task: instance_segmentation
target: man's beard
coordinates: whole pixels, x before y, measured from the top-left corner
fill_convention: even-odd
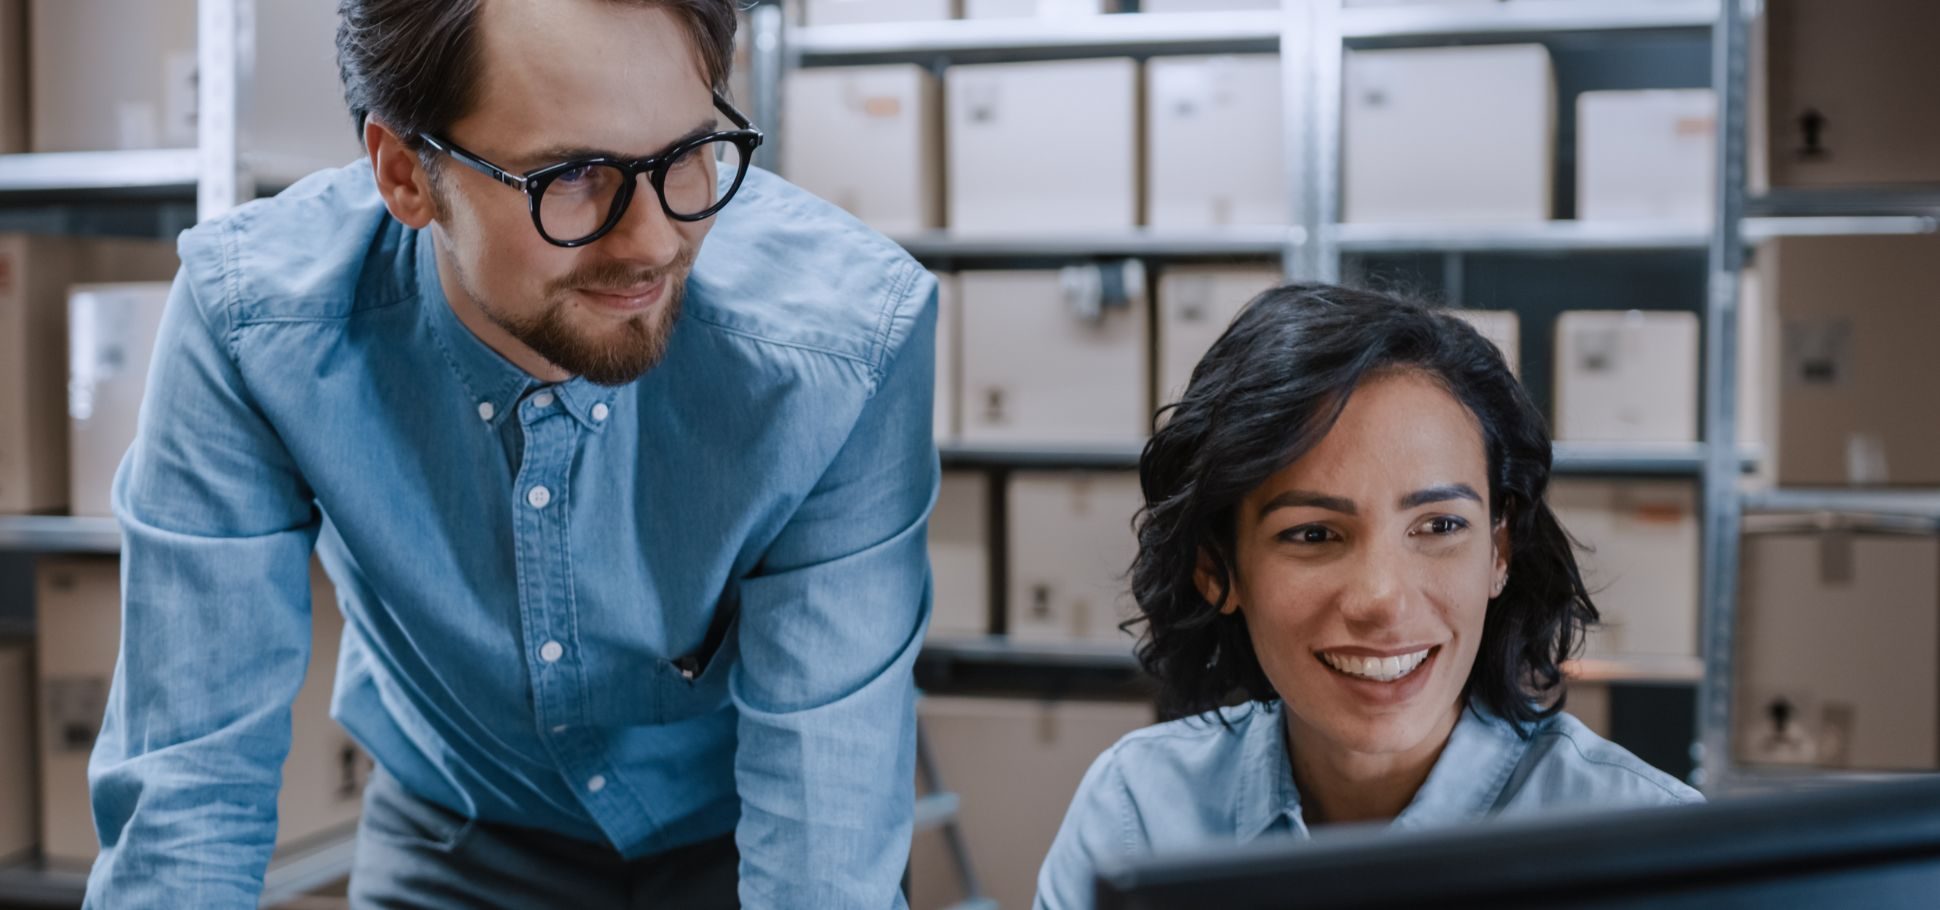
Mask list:
[[[695,257],[690,251],[664,268],[643,270],[614,263],[591,266],[549,284],[546,293],[547,307],[530,317],[512,318],[484,306],[485,313],[511,335],[553,365],[601,386],[618,386],[632,382],[656,366],[664,356],[683,301],[686,279]],[[631,289],[665,278],[661,298],[646,312],[618,324],[595,337],[573,325],[571,295],[578,290]]]

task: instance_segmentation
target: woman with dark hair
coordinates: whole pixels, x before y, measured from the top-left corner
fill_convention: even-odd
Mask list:
[[[1144,498],[1131,585],[1141,613],[1140,660],[1161,685],[1163,710],[1180,719],[1130,734],[1099,758],[1083,781],[1039,877],[1038,908],[1089,907],[1095,870],[1105,860],[1275,835],[1306,837],[1311,825],[1382,821],[1413,829],[1560,807],[1664,805],[1700,801],[1698,793],[1594,734],[1562,710],[1562,668],[1597,615],[1573,557],[1571,540],[1544,500],[1552,460],[1545,422],[1492,344],[1454,315],[1382,295],[1321,285],[1292,285],[1267,292],[1251,302],[1196,368],[1182,400],[1166,408],[1140,462]]]

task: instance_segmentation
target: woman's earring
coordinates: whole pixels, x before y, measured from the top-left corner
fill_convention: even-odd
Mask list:
[[[1506,573],[1497,577],[1493,585],[1491,597],[1499,597],[1506,587],[1507,577]]]

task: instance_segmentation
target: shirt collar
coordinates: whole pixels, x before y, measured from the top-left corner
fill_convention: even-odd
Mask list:
[[[1394,827],[1411,829],[1437,827],[1483,818],[1494,805],[1527,750],[1526,740],[1509,724],[1476,702],[1461,713],[1444,749],[1412,801],[1393,822]],[[1243,720],[1240,776],[1235,789],[1235,832],[1240,843],[1250,842],[1271,830],[1284,818],[1297,823],[1302,812],[1287,745],[1283,704],[1277,702],[1253,704]]]
[[[618,390],[600,386],[579,377],[548,387],[489,347],[459,320],[445,295],[439,275],[432,235],[426,231],[415,231],[415,263],[421,307],[441,352],[470,398],[468,405],[485,424],[495,429],[511,417],[523,401],[549,391],[567,412],[585,427],[596,432],[607,426]]]

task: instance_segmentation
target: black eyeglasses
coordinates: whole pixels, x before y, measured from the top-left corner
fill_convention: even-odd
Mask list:
[[[640,176],[646,174],[668,218],[691,223],[712,217],[730,201],[741,186],[754,153],[765,136],[717,92],[713,103],[738,129],[704,134],[682,141],[663,154],[636,160],[593,155],[549,165],[521,174],[512,173],[444,139],[427,134],[420,136],[429,147],[526,195],[536,230],[552,245],[570,248],[592,243],[611,231],[626,213]],[[720,189],[719,173],[731,169],[734,177],[724,190]]]

